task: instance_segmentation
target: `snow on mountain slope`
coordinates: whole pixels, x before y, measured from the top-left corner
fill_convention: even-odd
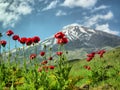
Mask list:
[[[88,29],[82,26],[78,25],[70,25],[65,27],[64,26],[63,30],[61,30],[64,34],[65,32],[66,37],[68,37],[69,41],[79,40],[78,39],[81,41],[82,40],[90,40],[90,38],[95,32],[96,34],[96,31],[92,29]],[[54,38],[54,36],[53,36],[49,38],[48,38],[40,43],[44,44],[43,45],[45,44],[49,46],[52,46],[56,44],[56,42]]]
[[[69,41],[68,45],[66,46],[71,47],[72,47],[73,44],[74,46],[74,48],[87,47],[100,47],[108,45],[109,46],[113,46],[120,45],[120,43],[117,42],[120,40],[120,37],[114,35],[101,31],[96,30],[81,26],[82,25],[76,24],[71,24],[73,25],[69,25],[62,28],[64,29],[60,30],[64,33],[65,33],[66,37],[68,37]],[[56,46],[56,41],[54,37],[54,36],[51,37],[41,42],[42,45],[46,44],[45,45],[53,47],[55,44]],[[114,43],[110,43],[110,42],[112,39]]]
[[[87,30],[85,27],[81,26],[70,26],[63,28],[62,32],[64,32],[69,39],[70,40],[74,40],[78,39],[81,40],[82,38],[86,38],[88,41],[90,39],[91,35],[95,33],[96,32],[92,29]]]
[[[69,56],[68,57],[70,56],[70,59],[77,59],[75,58],[79,59],[81,56],[84,57],[86,53],[92,52],[92,51],[100,49],[107,47],[109,47],[113,48],[117,46],[120,46],[120,37],[115,35],[111,34],[101,31],[95,30],[90,28],[84,27],[80,25],[76,24],[72,25],[69,25],[65,27],[61,30],[59,31],[63,31],[61,32],[65,33],[66,37],[68,37],[69,41],[65,46],[65,49],[70,52]],[[45,44],[48,47],[52,47],[54,52],[57,51],[58,47],[57,43],[56,45],[56,40],[53,34],[53,36],[50,37],[42,41],[37,45],[36,45],[38,50],[38,54],[43,48]],[[29,56],[29,53],[34,53],[35,49],[34,51],[34,47],[35,46],[31,47],[27,49],[26,48],[26,52]]]

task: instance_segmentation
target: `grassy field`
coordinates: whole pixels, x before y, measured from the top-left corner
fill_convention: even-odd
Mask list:
[[[39,36],[35,36],[30,38],[24,37],[19,37],[19,35],[13,35],[15,33],[11,30],[7,30],[6,35],[8,36],[9,40],[7,43],[6,40],[1,40],[2,35],[0,35],[0,48],[3,52],[0,52],[0,90],[120,90],[120,83],[119,85],[120,79],[120,47],[108,51],[104,50],[101,50],[89,53],[89,54],[85,52],[82,48],[80,52],[76,50],[75,51],[75,52],[67,52],[65,49],[64,45],[68,43],[68,39],[63,32],[59,32],[54,35],[54,38],[57,40],[56,43],[58,45],[58,49],[56,52],[52,52],[52,48],[45,45],[43,45],[43,50],[38,52],[38,49],[36,45],[40,42],[40,38]],[[11,43],[10,42],[11,36],[13,37],[12,38],[15,42],[15,49],[14,47],[15,52],[13,53],[10,48]],[[79,55],[86,56],[86,58],[82,60],[72,60],[76,55],[79,56]],[[34,49],[28,53],[27,54],[25,49],[26,47],[30,47],[28,48],[34,47]],[[17,46],[17,42],[21,44],[23,46],[20,50]],[[8,47],[8,51],[6,51],[7,45]],[[71,58],[70,56],[69,58],[69,53],[70,53]]]
[[[9,59],[8,57],[8,62],[4,63],[2,62],[0,66],[0,90],[119,90],[120,88],[120,48],[116,48],[116,49],[111,50],[104,53],[103,57],[99,58],[101,57],[97,54],[95,54],[94,58],[90,61],[89,62],[85,59],[81,60],[73,60],[66,64],[66,56],[63,54],[62,56],[58,56],[57,62],[56,66],[51,66],[51,62],[49,59],[47,64],[46,62],[45,62],[40,65],[36,62],[36,59],[30,60],[29,61],[29,65],[30,66],[26,67],[26,61],[27,60],[23,59],[23,64],[22,68],[21,65],[15,61],[12,61],[14,62],[10,64]],[[89,69],[84,67],[87,66],[89,67]],[[46,57],[43,57],[43,61],[44,59]],[[4,59],[0,61],[2,61],[5,59],[3,58]]]
[[[82,79],[77,82],[76,85],[78,87],[84,87],[89,86],[89,89],[92,90],[120,90],[120,48],[116,48],[116,49],[109,51],[106,52],[102,58],[100,58],[97,54],[95,57],[92,61],[88,62],[85,60],[79,60],[71,62],[72,66],[73,65],[69,75],[70,77],[74,77],[74,78],[78,77],[82,77]],[[88,70],[84,68],[83,69],[84,65],[87,65],[91,67],[91,68],[92,69]]]

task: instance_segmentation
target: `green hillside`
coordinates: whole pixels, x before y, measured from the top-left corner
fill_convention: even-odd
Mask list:
[[[119,90],[120,88],[120,82],[119,84],[120,80],[120,49],[118,46],[118,48],[108,51],[104,54],[103,58],[100,58],[97,54],[94,59],[89,62],[85,61],[87,60],[82,60],[70,62],[73,64],[70,74],[70,77],[82,77],[82,79],[77,82],[76,85],[78,87],[83,87],[88,85],[91,90]],[[91,70],[86,70],[84,67],[84,65],[87,65],[91,67]]]
[[[36,62],[37,59],[33,57],[31,58],[33,59],[26,62],[26,61],[24,58],[20,60],[23,62],[23,66],[18,62],[14,61],[11,63],[8,61],[7,63],[5,62],[1,58],[0,73],[0,90],[119,90],[120,86],[120,47],[117,48],[109,51],[106,51],[106,53],[104,53],[103,57],[100,58],[99,54],[95,54],[94,58],[90,61],[89,62],[85,59],[81,60],[72,60],[68,62],[70,63],[66,63],[67,57],[66,59],[67,54],[63,53],[63,55],[61,55],[59,54],[58,58],[52,60],[56,62],[57,62],[55,66],[51,65],[51,61],[49,60],[48,59],[48,64],[43,56],[44,63],[43,61],[40,65],[38,62]],[[26,65],[28,64],[29,66],[27,67]],[[87,69],[86,67],[87,65]]]

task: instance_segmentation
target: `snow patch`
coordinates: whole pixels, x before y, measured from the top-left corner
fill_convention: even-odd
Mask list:
[[[79,28],[81,32],[86,33],[87,33],[84,29],[80,27],[81,28]]]

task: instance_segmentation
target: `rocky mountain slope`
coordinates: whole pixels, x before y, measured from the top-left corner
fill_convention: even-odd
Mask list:
[[[68,52],[68,55],[69,59],[77,59],[84,58],[87,53],[101,49],[110,49],[116,47],[120,45],[120,37],[112,34],[101,31],[96,30],[88,28],[78,25],[70,25],[65,27],[64,27],[61,31],[65,33],[69,40],[69,44],[68,42],[65,46],[65,48]],[[36,45],[38,49],[38,53],[42,50],[44,45],[46,45],[48,47],[52,47],[54,52],[58,50],[57,49],[58,45],[56,43],[56,39],[55,41],[54,35],[42,41],[37,45]],[[30,53],[34,53],[34,47],[29,47],[31,48],[26,48],[26,52],[29,54]]]

